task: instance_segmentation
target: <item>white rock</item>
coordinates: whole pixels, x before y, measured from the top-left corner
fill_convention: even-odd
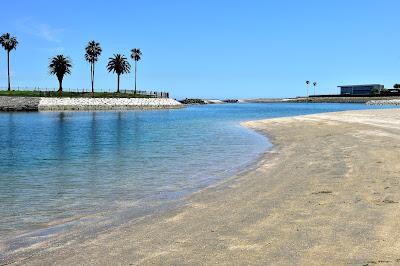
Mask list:
[[[184,106],[177,101],[173,99],[167,98],[41,98],[38,107],[39,111],[54,110],[52,111],[67,110],[127,110],[131,109],[154,108],[179,108]]]

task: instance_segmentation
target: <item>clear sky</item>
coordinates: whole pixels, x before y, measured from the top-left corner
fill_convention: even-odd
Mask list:
[[[305,80],[318,81],[317,93],[336,93],[338,84],[381,83],[389,87],[400,80],[400,0],[301,0],[258,0],[164,0],[130,1],[114,0],[96,1],[70,0],[66,1],[24,0],[5,1],[1,4],[0,33],[9,32],[19,39],[18,49],[11,54],[12,84],[16,86],[58,87],[56,78],[48,75],[47,65],[50,57],[60,53],[70,57],[73,63],[72,75],[65,77],[64,88],[90,88],[90,67],[84,60],[84,48],[88,41],[93,39],[101,43],[103,53],[97,65],[95,85],[97,90],[116,90],[116,76],[106,72],[107,59],[114,53],[122,53],[128,56],[131,48],[141,48],[143,57],[139,64],[138,85],[140,89],[168,90],[175,98],[193,97],[220,98],[281,97],[305,95]],[[6,87],[6,53],[0,50],[0,87]],[[131,89],[134,82],[132,73],[122,77],[121,87]]]

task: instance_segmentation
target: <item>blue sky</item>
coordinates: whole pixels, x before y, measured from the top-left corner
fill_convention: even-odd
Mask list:
[[[48,75],[47,65],[51,56],[61,53],[70,57],[73,63],[72,75],[65,77],[64,88],[90,88],[90,69],[83,56],[86,43],[93,39],[101,43],[103,53],[97,65],[95,82],[97,90],[116,90],[116,77],[105,70],[107,59],[114,53],[122,53],[128,56],[131,48],[140,47],[144,55],[139,64],[138,85],[140,89],[168,90],[175,98],[193,97],[220,98],[281,97],[305,95],[305,80],[318,81],[318,93],[335,93],[339,84],[382,83],[389,87],[400,80],[400,20],[398,16],[400,2],[387,0],[334,0],[329,1],[313,0],[291,1],[245,0],[241,1],[231,0],[105,1],[70,1],[16,0],[2,3],[2,14],[0,18],[0,33],[9,32],[19,39],[18,49],[12,53],[12,85],[17,86],[57,87],[57,79]],[[6,87],[6,55],[4,49],[0,53],[0,87]],[[133,73],[121,77],[121,88],[133,88]]]

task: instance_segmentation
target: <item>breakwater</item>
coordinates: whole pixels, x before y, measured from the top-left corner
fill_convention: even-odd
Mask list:
[[[5,96],[0,98],[0,111],[79,111],[102,110],[121,110],[144,109],[156,109],[179,108],[183,106],[182,104],[173,99],[167,98],[54,98],[32,97],[9,97]]]
[[[341,97],[343,96],[335,97],[308,97],[286,98],[281,99],[274,98],[270,99],[268,98],[250,99],[246,99],[240,100],[240,102],[253,103],[283,103],[281,102],[288,103],[359,103],[363,104],[372,101],[381,101],[394,100],[399,99],[399,97],[393,96],[365,96]]]
[[[372,100],[367,102],[366,104],[371,105],[394,105],[399,106],[400,104],[400,99],[392,99],[390,100]]]

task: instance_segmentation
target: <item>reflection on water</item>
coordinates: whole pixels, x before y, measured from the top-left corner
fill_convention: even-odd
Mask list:
[[[48,228],[51,223],[65,219],[100,212],[112,213],[113,210],[135,206],[139,200],[165,200],[181,193],[205,186],[211,182],[232,174],[252,162],[258,156],[267,149],[268,143],[265,138],[239,126],[239,121],[272,117],[354,109],[372,108],[364,105],[328,104],[231,104],[223,105],[194,106],[178,110],[137,111],[123,112],[0,113],[0,235],[4,238],[41,228]]]

